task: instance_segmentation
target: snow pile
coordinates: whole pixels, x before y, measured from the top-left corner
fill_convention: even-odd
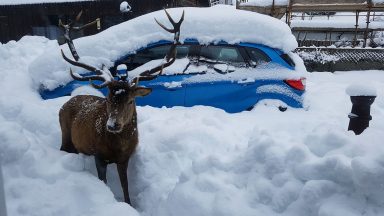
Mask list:
[[[69,97],[42,101],[37,92],[38,82],[50,73],[29,73],[28,66],[37,56],[50,50],[55,42],[37,37],[25,37],[20,41],[0,45],[0,81],[2,88],[0,95],[0,155],[3,167],[8,215],[71,216],[84,215],[156,215],[160,216],[179,215],[244,215],[317,216],[362,215],[377,216],[384,215],[384,188],[382,183],[384,176],[384,132],[384,98],[379,95],[371,107],[372,120],[368,129],[359,137],[347,131],[348,115],[351,109],[351,102],[344,90],[352,83],[370,81],[380,94],[384,91],[384,78],[381,71],[334,73],[312,73],[307,78],[306,102],[308,110],[288,108],[287,112],[281,112],[275,107],[259,105],[253,111],[231,114],[215,108],[198,106],[190,108],[181,107],[167,108],[137,107],[140,136],[139,148],[129,164],[129,189],[136,211],[124,203],[115,200],[122,200],[122,194],[115,165],[111,165],[107,171],[108,187],[97,179],[93,158],[59,151],[61,141],[58,114],[60,107]],[[44,71],[43,66],[39,70]]]
[[[334,63],[340,60],[340,57],[336,55],[328,53],[326,53],[316,49],[317,50],[309,51],[298,51],[297,54],[305,61],[309,61],[309,62],[313,61],[314,62],[318,62],[322,64],[330,63],[330,62]]]
[[[183,10],[185,10],[185,18],[181,28],[181,35],[180,40],[183,41],[188,38],[194,38],[204,44],[213,43],[221,41],[225,41],[231,44],[242,42],[258,43],[270,46],[288,52],[294,50],[297,46],[297,42],[290,29],[286,24],[281,21],[271,17],[247,11],[237,10],[233,6],[220,5],[208,8],[175,8],[167,10],[175,20],[179,20]],[[173,40],[173,35],[160,27],[154,20],[155,18],[165,25],[169,27],[171,26],[163,10],[150,13],[118,25],[112,27],[96,35],[81,38],[74,41],[76,47],[82,61],[88,64],[100,67],[103,64],[110,67],[113,66],[113,62],[125,55],[145,46],[150,43],[156,42],[160,40]],[[67,45],[52,47],[34,61],[31,65],[30,70],[34,77],[44,76],[45,80],[37,80],[50,90],[71,80],[68,72],[70,66],[61,58],[60,49],[64,49],[67,56],[70,56]],[[261,32],[269,32],[267,37]],[[75,71],[80,69],[74,68]]]
[[[88,172],[84,172],[84,161],[81,156],[66,154],[59,151],[61,136],[58,119],[59,108],[68,98],[46,101],[42,101],[37,91],[38,86],[33,86],[32,77],[28,70],[28,66],[36,57],[50,49],[57,42],[38,37],[24,37],[18,42],[10,42],[6,44],[0,45],[0,81],[2,89],[0,93],[0,159],[3,166],[7,207],[9,216],[26,215],[46,216],[93,215],[105,216],[110,214],[119,215],[139,215],[136,211],[129,206],[116,201],[110,189]]]
[[[366,84],[354,83],[347,87],[346,92],[349,96],[377,96],[377,93],[375,88],[371,86]]]

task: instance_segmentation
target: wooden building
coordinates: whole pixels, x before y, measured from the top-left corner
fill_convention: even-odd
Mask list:
[[[164,8],[184,6],[208,6],[210,1],[200,0],[110,0],[58,0],[54,1],[46,0],[34,0],[31,4],[20,3],[16,0],[6,0],[0,3],[0,42],[5,43],[11,40],[17,40],[26,35],[33,35],[44,36],[50,39],[57,39],[62,42],[63,31],[58,27],[59,19],[64,23],[68,23],[72,19],[83,9],[83,14],[79,22],[84,24],[92,21],[97,18],[101,18],[101,30],[141,15]],[[94,27],[90,27],[79,32],[73,38],[94,34],[99,31]],[[132,8],[131,12],[123,13],[120,10],[120,5],[122,1],[127,1]]]

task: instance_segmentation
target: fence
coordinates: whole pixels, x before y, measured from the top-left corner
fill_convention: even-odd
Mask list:
[[[352,48],[311,48],[313,47],[306,48],[300,47],[295,51],[304,61],[307,70],[311,72],[316,71],[320,72],[325,71],[333,72],[336,71],[366,70],[384,70],[384,49]]]

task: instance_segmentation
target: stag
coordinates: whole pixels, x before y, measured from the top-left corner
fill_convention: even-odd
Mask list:
[[[129,158],[135,150],[138,144],[137,114],[136,109],[135,98],[148,95],[151,91],[151,89],[139,86],[139,81],[144,80],[150,80],[155,78],[162,73],[163,68],[167,67],[175,61],[176,57],[176,48],[179,43],[180,26],[184,18],[184,10],[179,22],[175,23],[166,10],[165,13],[175,29],[169,29],[160,23],[155,19],[158,24],[167,31],[175,35],[173,43],[165,58],[164,63],[150,70],[145,71],[131,81],[121,80],[115,80],[106,66],[98,68],[70,59],[61,51],[64,59],[71,64],[93,72],[94,75],[83,76],[75,73],[70,68],[70,74],[73,79],[83,81],[90,81],[92,86],[97,89],[107,87],[109,92],[106,98],[96,97],[98,96],[83,95],[75,96],[63,105],[59,113],[59,118],[62,134],[62,143],[61,150],[71,153],[82,153],[88,155],[94,155],[98,176],[101,181],[107,182],[106,175],[107,165],[111,163],[116,163],[119,176],[124,196],[124,201],[131,205],[128,189],[127,169]],[[94,84],[94,80],[102,81],[102,84]]]

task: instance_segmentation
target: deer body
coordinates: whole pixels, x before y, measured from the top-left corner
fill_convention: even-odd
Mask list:
[[[134,87],[130,90],[131,87],[126,83],[120,83],[117,81],[112,81],[109,85],[110,93],[106,99],[95,96],[83,95],[75,96],[63,105],[59,113],[59,119],[62,132],[62,143],[61,150],[71,153],[82,153],[88,155],[94,155],[99,179],[107,183],[106,175],[107,165],[110,163],[116,163],[120,180],[124,195],[124,201],[130,204],[128,189],[127,171],[129,158],[134,152],[138,144],[137,115],[134,101],[134,97],[149,94],[152,90],[141,87]],[[114,89],[117,85],[118,90],[126,93],[116,95]]]
[[[116,133],[108,131],[106,126],[108,121],[106,99],[94,96],[80,95],[75,97],[74,97],[64,104],[59,114],[60,124],[63,132],[62,139],[62,150],[68,151],[76,153],[79,152],[88,155],[97,155],[102,159],[110,163],[122,163],[126,162],[134,151],[138,143],[138,135],[136,117],[136,110],[134,110],[134,117],[130,123],[124,126],[120,133]]]
[[[81,81],[91,81],[92,86],[98,89],[104,88],[108,88],[109,92],[106,98],[86,95],[75,96],[63,105],[59,113],[59,119],[62,132],[62,143],[61,150],[71,153],[82,153],[88,155],[94,155],[98,176],[101,181],[107,182],[106,175],[107,165],[110,163],[116,163],[121,185],[123,190],[125,202],[130,203],[128,188],[127,170],[129,158],[134,152],[138,144],[137,116],[136,109],[135,98],[139,96],[147,96],[151,91],[151,89],[138,86],[140,80],[150,80],[155,78],[162,73],[163,68],[167,67],[175,61],[176,57],[176,47],[179,43],[180,27],[184,17],[184,11],[179,22],[175,23],[166,10],[165,12],[174,29],[169,29],[160,23],[155,19],[160,26],[167,31],[174,34],[174,42],[171,47],[165,58],[166,62],[142,73],[132,81],[128,81],[125,79],[115,80],[110,71],[105,66],[98,68],[80,62],[73,44],[69,38],[68,42],[71,52],[76,60],[71,60],[62,52],[63,59],[75,66],[94,72],[94,75],[84,76],[74,73],[70,69],[70,74],[73,79]],[[67,25],[61,25],[65,27],[69,37],[69,32],[74,23]],[[92,82],[94,80],[102,81],[102,84],[97,85]],[[81,13],[76,18],[78,21]]]

